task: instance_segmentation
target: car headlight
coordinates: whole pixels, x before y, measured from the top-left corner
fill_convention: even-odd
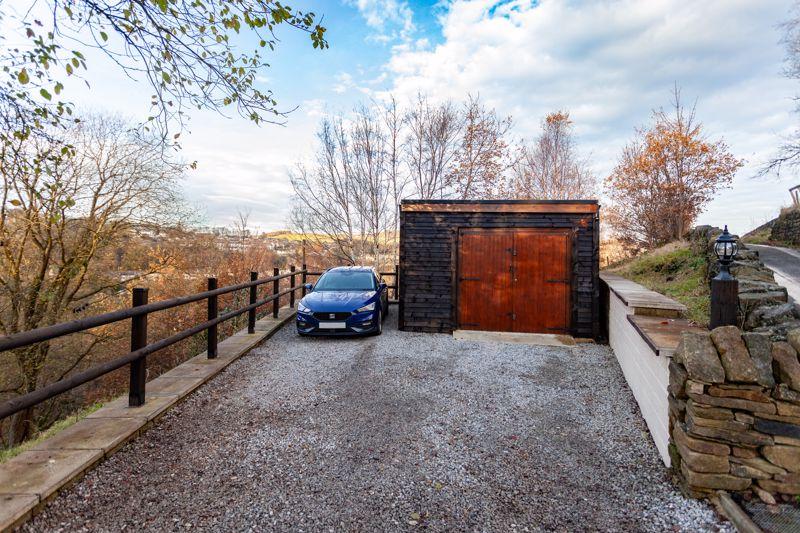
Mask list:
[[[314,312],[308,307],[302,303],[298,303],[298,311],[302,313],[310,314]]]
[[[369,311],[373,311],[375,308],[375,301],[371,303],[366,305],[356,310],[357,313]]]

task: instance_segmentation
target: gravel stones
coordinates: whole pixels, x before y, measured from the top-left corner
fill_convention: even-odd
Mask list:
[[[407,531],[411,530],[532,531],[733,531],[729,524],[720,521],[706,502],[686,499],[671,483],[614,356],[606,346],[580,345],[574,349],[485,342],[458,342],[448,335],[398,332],[389,319],[382,336],[362,339],[299,339],[289,327],[227,369],[50,504],[23,529],[27,531],[211,530],[256,531]]]

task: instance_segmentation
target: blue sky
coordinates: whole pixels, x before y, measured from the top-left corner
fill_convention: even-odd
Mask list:
[[[600,178],[610,171],[624,144],[632,138],[635,128],[646,122],[653,108],[668,105],[672,84],[678,82],[687,101],[697,101],[697,113],[711,139],[723,137],[737,156],[748,160],[731,189],[722,192],[700,219],[700,223],[725,224],[742,233],[772,217],[789,200],[788,187],[800,181],[795,174],[781,179],[752,180],[753,173],[798,122],[792,97],[800,92],[800,82],[782,77],[784,54],[779,25],[790,16],[791,0],[709,0],[705,1],[629,0],[578,1],[480,0],[409,1],[403,0],[292,0],[291,6],[323,15],[331,48],[321,52],[312,49],[305,35],[281,30],[279,46],[259,79],[263,87],[272,88],[284,109],[298,107],[285,126],[256,126],[238,117],[228,118],[209,112],[195,113],[182,137],[184,158],[198,161],[198,169],[189,173],[184,184],[187,197],[213,226],[232,222],[240,209],[251,209],[251,221],[263,231],[286,227],[291,195],[288,172],[296,162],[312,154],[315,129],[323,112],[346,112],[358,103],[395,94],[402,103],[423,90],[434,100],[465,98],[470,91],[515,120],[514,136],[528,139],[536,134],[541,118],[549,111],[568,108],[575,123],[578,145]],[[89,88],[77,82],[68,86],[70,96],[83,108],[119,112],[136,120],[146,115],[150,92],[141,83],[127,79],[105,59],[90,56]]]

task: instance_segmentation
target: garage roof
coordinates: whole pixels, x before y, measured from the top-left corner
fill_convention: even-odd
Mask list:
[[[406,212],[498,212],[521,213],[596,213],[599,209],[598,200],[423,200],[409,199],[401,201],[400,210]]]

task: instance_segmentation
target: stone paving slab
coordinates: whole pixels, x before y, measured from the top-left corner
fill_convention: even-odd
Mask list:
[[[106,455],[110,454],[135,434],[142,426],[141,420],[136,418],[85,418],[68,427],[49,438],[35,445],[31,449],[40,451],[53,450],[100,450]]]
[[[160,396],[170,396],[181,395],[190,393],[196,388],[204,383],[204,379],[200,377],[174,377],[160,376],[151,382],[147,383],[146,390],[147,396],[159,397]]]
[[[164,374],[163,377],[172,378],[196,378],[207,379],[214,375],[227,365],[230,361],[215,359],[208,363],[191,359],[190,360]]]
[[[502,332],[471,330],[454,330],[453,335],[455,340],[479,341],[490,342],[512,343],[545,346],[551,346],[570,347],[576,345],[575,339],[568,335],[525,333],[515,332]]]
[[[686,306],[666,296],[651,290],[615,274],[604,271],[599,274],[601,278],[608,286],[625,304],[634,309],[635,314],[656,314],[660,316],[679,318],[686,312]],[[662,313],[653,313],[657,310]]]
[[[100,409],[87,416],[87,419],[111,419],[134,418],[147,421],[155,419],[181,398],[177,395],[156,397],[152,396],[147,397],[144,405],[137,407],[128,407],[128,396],[118,398],[110,402]]]
[[[0,513],[0,531],[4,531],[11,528],[14,524],[23,521],[29,517],[34,506],[40,502],[38,496],[27,494],[9,494],[7,495],[0,495],[0,509],[3,509]]]
[[[256,322],[256,334],[250,335],[245,329],[219,343],[217,359],[208,359],[204,352],[146,384],[146,401],[143,406],[130,408],[127,394],[108,403],[84,419],[50,437],[12,459],[0,464],[0,531],[7,531],[30,518],[47,499],[79,477],[107,456],[112,454],[149,424],[231,363],[271,336],[294,317],[295,310],[283,307],[277,320],[269,316]]]
[[[24,494],[37,496],[39,501],[45,500],[63,486],[81,474],[100,460],[103,456],[103,450],[45,450],[41,451],[27,451],[3,463],[0,469],[0,494]]]

